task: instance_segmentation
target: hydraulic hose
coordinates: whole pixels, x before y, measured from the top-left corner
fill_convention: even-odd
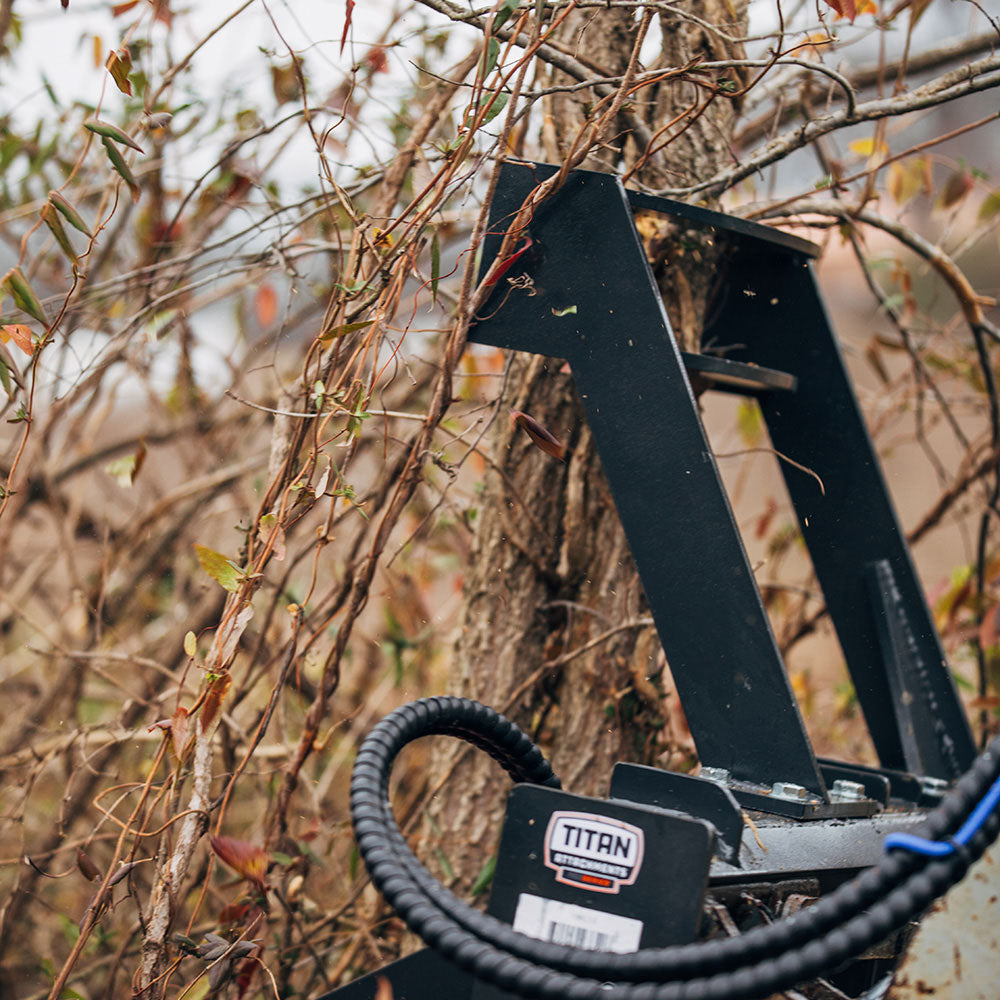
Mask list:
[[[454,697],[434,697],[406,704],[382,720],[362,744],[351,777],[351,813],[359,851],[376,886],[411,929],[447,959],[474,975],[518,996],[560,1000],[754,1000],[815,977],[856,956],[920,913],[962,877],[1000,833],[1000,818],[992,788],[1000,777],[1000,737],[996,738],[924,823],[925,842],[945,842],[951,850],[942,857],[907,849],[889,852],[878,864],[794,916],[734,938],[620,954],[583,950],[534,939],[467,905],[434,879],[409,849],[393,817],[388,798],[389,777],[396,757],[405,745],[425,735],[447,734],[469,742],[491,755],[515,780],[561,787],[540,750],[513,722],[478,702]],[[949,839],[960,830],[965,842]]]

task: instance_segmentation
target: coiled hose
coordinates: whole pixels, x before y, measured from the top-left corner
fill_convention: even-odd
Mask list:
[[[919,914],[962,877],[1000,833],[1000,811],[991,810],[977,831],[945,857],[933,857],[895,850],[861,875],[797,914],[735,938],[619,954],[581,950],[531,938],[467,905],[434,879],[409,849],[395,821],[388,799],[389,776],[397,754],[410,742],[426,735],[449,734],[487,751],[516,781],[561,787],[540,749],[512,722],[486,706],[467,699],[445,696],[422,699],[402,706],[380,722],[363,743],[351,775],[351,815],[359,850],[374,884],[411,929],[431,947],[464,970],[518,996],[557,1000],[755,1000],[815,977],[855,957]],[[1000,775],[1000,740],[998,736],[925,822],[927,838],[944,841],[963,825]]]

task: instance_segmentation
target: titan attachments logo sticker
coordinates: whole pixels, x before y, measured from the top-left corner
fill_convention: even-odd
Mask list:
[[[546,831],[544,843],[544,864],[556,872],[556,881],[595,892],[618,893],[620,886],[634,884],[642,863],[644,850],[644,835],[641,828],[609,817],[594,814],[568,811],[557,811],[552,814]]]

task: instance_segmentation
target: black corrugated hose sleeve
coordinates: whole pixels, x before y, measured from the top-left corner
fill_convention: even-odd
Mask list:
[[[361,746],[351,778],[351,812],[360,852],[376,886],[413,931],[444,956],[471,973],[519,996],[562,1000],[753,1000],[816,976],[857,955],[918,914],[964,875],[1000,832],[1000,815],[994,812],[966,847],[951,857],[933,860],[906,852],[891,852],[876,866],[794,916],[735,938],[624,954],[584,951],[527,937],[494,918],[474,910],[438,883],[409,850],[395,822],[388,800],[388,782],[394,759],[406,744],[425,735],[444,734],[468,741],[491,755],[515,780],[561,787],[542,753],[512,721],[472,700],[445,696],[425,699],[402,706],[379,723]],[[1000,773],[1000,740],[999,736],[925,822],[924,834],[939,840],[955,832]]]

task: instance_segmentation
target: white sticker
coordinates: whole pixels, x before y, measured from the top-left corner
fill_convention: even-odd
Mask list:
[[[596,950],[620,953],[629,953],[638,951],[643,927],[642,921],[521,892],[513,923],[514,929],[530,937],[586,950]]]
[[[551,815],[544,839],[544,864],[555,871],[557,881],[595,892],[618,893],[621,886],[634,883],[642,864],[644,849],[644,836],[641,828],[610,817],[588,813],[569,811],[556,811]]]

